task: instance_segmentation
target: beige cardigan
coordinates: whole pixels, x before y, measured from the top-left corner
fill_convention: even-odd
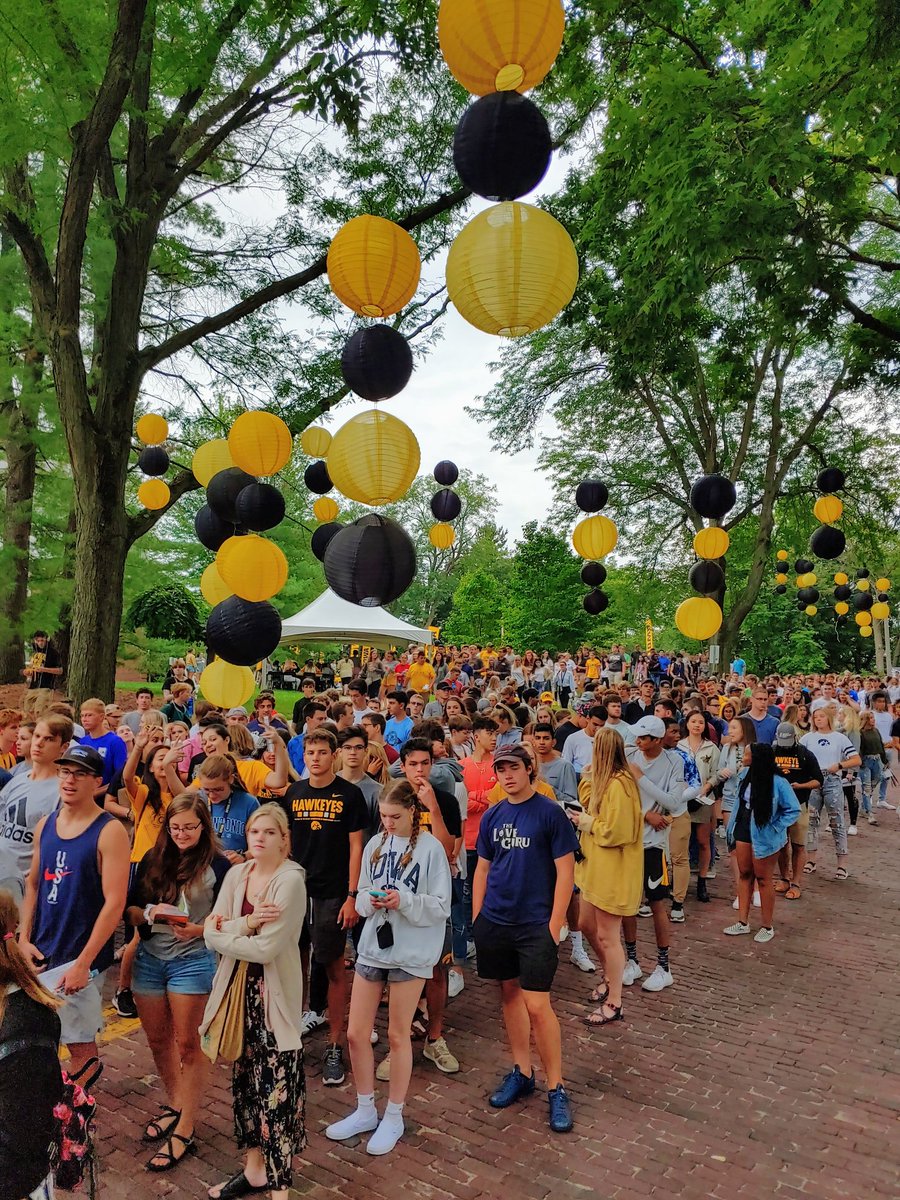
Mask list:
[[[275,872],[263,895],[265,902],[280,906],[284,910],[279,920],[261,926],[258,932],[251,933],[247,918],[240,915],[253,863],[249,861],[233,866],[224,880],[212,913],[225,917],[220,931],[207,924],[204,934],[206,945],[221,955],[199,1033],[203,1036],[222,1002],[238,960],[264,964],[264,1002],[266,1026],[273,1032],[280,1052],[301,1049],[301,1019],[303,1007],[303,985],[299,941],[307,905],[304,869],[288,858]]]

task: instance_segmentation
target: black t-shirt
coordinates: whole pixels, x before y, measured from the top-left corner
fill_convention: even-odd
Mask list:
[[[349,889],[350,833],[368,830],[369,812],[362,792],[356,785],[336,776],[334,781],[325,788],[313,788],[308,779],[291,784],[280,802],[286,809],[291,826],[292,858],[305,868],[307,893],[311,899],[335,899],[345,897]]]
[[[47,688],[53,689],[57,686],[60,676],[53,674],[43,674],[43,668],[58,668],[60,664],[58,653],[49,641],[43,651],[34,648],[28,662],[32,672],[28,685],[30,689]]]
[[[821,787],[823,780],[822,771],[815,756],[805,747],[798,743],[794,747],[786,748],[774,746],[776,765],[790,784],[805,784],[815,780]],[[802,805],[808,803],[810,792],[809,788],[794,793]]]
[[[556,727],[554,739],[555,749],[561,752],[568,737],[578,731],[578,727],[573,722],[565,721]]]
[[[622,720],[629,724],[636,724],[643,716],[650,715],[652,716],[655,705],[655,700],[652,700],[645,706],[641,700],[631,700],[623,707],[622,714]]]
[[[440,811],[448,832],[454,838],[462,837],[462,821],[460,808],[455,796],[448,792],[438,789],[434,789]],[[423,810],[420,817],[420,829],[427,829],[431,832],[431,814],[427,810]]]
[[[900,737],[900,719],[896,719],[892,724],[891,729],[891,737],[896,738]]]

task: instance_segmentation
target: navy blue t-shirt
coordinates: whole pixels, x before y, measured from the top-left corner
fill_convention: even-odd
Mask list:
[[[482,912],[489,920],[502,925],[549,924],[552,913],[556,879],[555,860],[578,850],[578,840],[569,820],[560,805],[535,792],[529,800],[514,805],[506,798],[486,811],[481,820],[477,844],[478,857],[490,861],[490,866]]]
[[[212,824],[221,844],[225,850],[246,854],[247,846],[245,827],[249,816],[261,806],[256,798],[243,790],[233,789],[226,801],[210,804]]]
[[[761,743],[772,744],[780,721],[773,716],[767,715],[758,719],[753,717],[749,713],[743,714],[748,716],[755,726],[757,734],[757,740]]]
[[[100,754],[104,761],[103,783],[108,786],[116,774],[123,769],[128,757],[128,749],[123,739],[115,733],[110,732],[95,738],[87,734],[73,739],[82,745],[93,748]]]

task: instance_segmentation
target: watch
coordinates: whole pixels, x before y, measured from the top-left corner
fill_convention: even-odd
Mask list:
[[[348,890],[348,898],[352,899],[356,899],[358,896],[358,890]]]

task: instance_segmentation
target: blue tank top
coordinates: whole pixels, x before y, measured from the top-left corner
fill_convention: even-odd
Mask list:
[[[78,957],[89,939],[104,902],[100,870],[98,866],[98,842],[102,829],[115,817],[103,812],[77,838],[61,839],[57,832],[57,812],[48,817],[41,835],[40,870],[36,908],[31,941],[43,954],[51,968],[70,962]],[[110,937],[90,966],[101,972],[113,963],[114,938]]]

